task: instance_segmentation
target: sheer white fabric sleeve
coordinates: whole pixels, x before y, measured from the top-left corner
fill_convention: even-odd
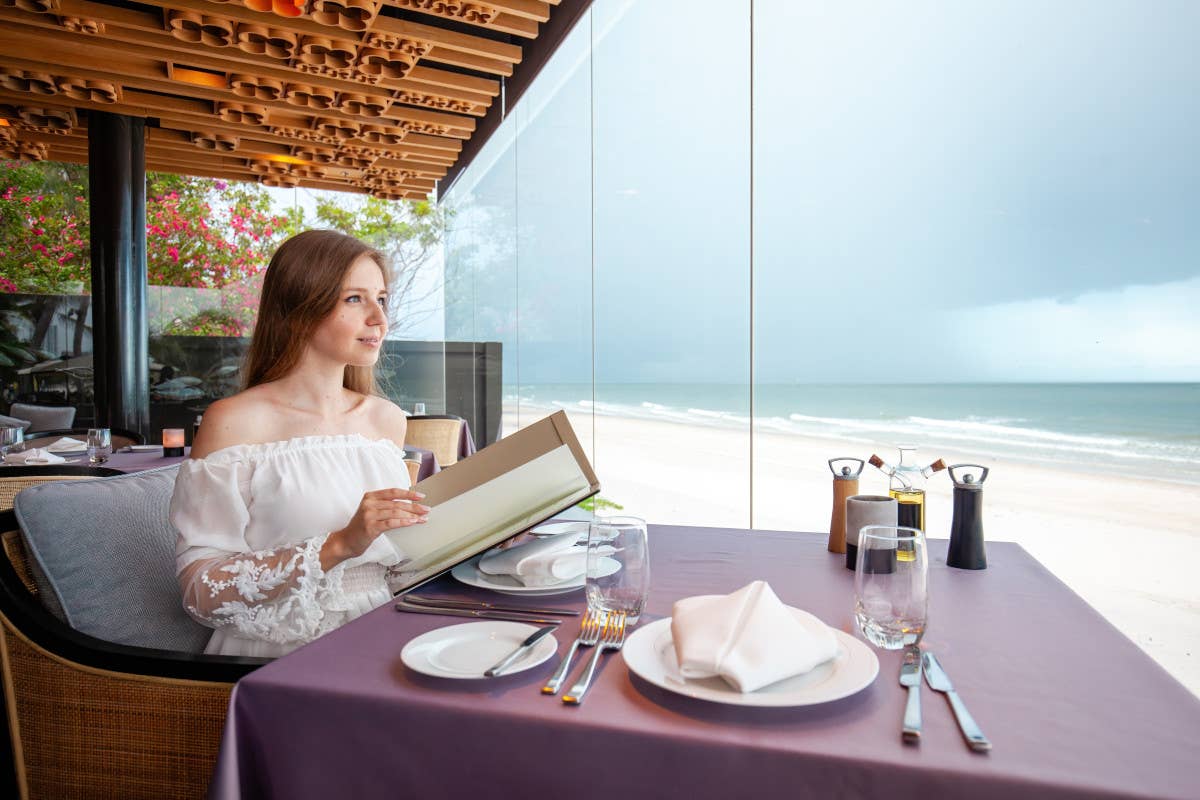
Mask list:
[[[329,532],[267,551],[251,551],[244,534],[249,517],[243,483],[248,483],[252,467],[240,462],[208,464],[201,460],[182,463],[171,502],[170,518],[177,530],[176,568],[185,610],[197,621],[212,628],[232,627],[240,637],[284,644],[310,641],[341,624],[348,606],[341,583],[345,562],[325,572],[320,565],[320,552]]]

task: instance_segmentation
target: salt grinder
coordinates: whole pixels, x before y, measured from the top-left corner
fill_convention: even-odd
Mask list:
[[[864,460],[851,458],[836,458],[828,461],[833,476],[833,498],[828,548],[831,553],[846,553],[846,499],[859,493],[859,477],[864,467]],[[853,469],[849,464],[836,466],[836,462],[849,462],[858,464],[857,469]]]
[[[958,464],[948,467],[949,474],[954,484],[953,501],[953,516],[947,560],[947,566],[963,569],[979,570],[987,568],[982,519],[982,486],[988,474],[988,468],[975,464]],[[960,476],[955,474],[968,468],[981,470],[978,476],[969,472]]]

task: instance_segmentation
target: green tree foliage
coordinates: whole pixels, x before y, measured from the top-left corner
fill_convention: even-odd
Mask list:
[[[355,236],[384,251],[394,263],[397,278],[392,295],[401,299],[423,290],[416,277],[440,241],[444,214],[430,203],[388,201],[336,193],[323,193],[317,198],[315,219],[310,223],[301,207],[276,208],[269,191],[261,185],[159,173],[147,174],[146,235],[148,278],[152,287],[186,287],[204,292],[160,292],[157,317],[152,322],[152,332],[180,335],[248,335],[252,329],[262,277],[272,252],[284,239],[308,227],[333,228]],[[86,294],[90,286],[90,237],[86,166],[48,162],[36,163],[0,162],[0,292],[36,294]]]

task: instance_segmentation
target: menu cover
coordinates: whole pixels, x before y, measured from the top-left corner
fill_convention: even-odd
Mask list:
[[[401,565],[399,593],[407,592],[472,557],[596,494],[601,486],[563,411],[559,411],[510,435],[416,484],[414,488],[426,494],[422,503],[431,507],[426,523],[388,531],[384,534],[410,559]]]

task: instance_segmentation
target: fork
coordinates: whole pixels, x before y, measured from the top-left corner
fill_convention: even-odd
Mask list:
[[[544,694],[553,695],[558,691],[566,677],[574,656],[581,645],[588,647],[596,646],[603,626],[604,613],[594,609],[589,609],[581,622],[580,634],[573,643],[557,669],[540,691]]]
[[[583,700],[597,667],[600,657],[606,649],[616,651],[622,648],[625,640],[626,626],[626,613],[620,611],[611,613],[607,617],[602,636],[582,677],[562,699],[564,703],[579,705]]]

